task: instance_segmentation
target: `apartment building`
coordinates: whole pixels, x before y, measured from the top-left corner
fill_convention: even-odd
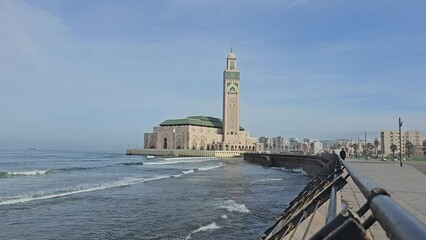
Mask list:
[[[381,150],[384,155],[388,155],[392,153],[390,146],[394,143],[397,147],[397,151],[396,149],[395,153],[399,153],[400,151],[399,135],[399,131],[397,130],[383,130],[382,128],[381,132],[380,139]],[[406,152],[405,144],[409,141],[410,142],[415,146],[422,145],[423,138],[423,134],[419,131],[417,130],[413,130],[415,131],[402,131],[401,133],[402,149],[402,153],[405,154]]]

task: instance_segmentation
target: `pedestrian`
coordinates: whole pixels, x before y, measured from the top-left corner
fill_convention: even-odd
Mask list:
[[[343,147],[342,150],[340,152],[340,156],[344,161],[346,157],[346,153]]]

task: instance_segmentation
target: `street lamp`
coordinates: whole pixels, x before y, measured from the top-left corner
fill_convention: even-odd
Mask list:
[[[367,162],[367,139],[366,130],[365,133],[365,159]]]
[[[402,122],[400,117],[399,120],[399,134],[400,150],[400,165],[402,168],[402,139],[401,128],[403,124],[403,120]]]

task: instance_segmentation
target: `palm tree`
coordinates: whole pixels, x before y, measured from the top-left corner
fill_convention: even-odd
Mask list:
[[[413,144],[409,141],[408,140],[405,144],[406,149],[408,157],[409,158],[410,156],[411,151],[412,153],[413,148]]]
[[[353,147],[356,158],[358,157],[358,151],[357,153],[358,148],[358,144],[353,144],[352,147]],[[425,151],[425,155],[426,157],[426,153]]]
[[[423,140],[423,148],[422,149],[424,153],[426,159],[426,140]]]
[[[397,149],[397,146],[394,144],[393,143],[390,147],[390,148],[392,152],[393,157],[395,157],[394,154]]]
[[[372,150],[374,147],[374,145],[373,144],[369,142],[369,144],[368,142],[366,146],[368,147],[365,149],[369,150],[367,152],[368,155],[371,155]]]
[[[380,143],[378,139],[377,138],[374,140],[374,144],[376,151],[376,155],[378,155],[378,148],[380,145]]]

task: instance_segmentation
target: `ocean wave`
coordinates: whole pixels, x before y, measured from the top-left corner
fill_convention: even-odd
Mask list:
[[[192,170],[182,171],[183,174],[188,174],[193,173],[196,171],[194,169],[190,169]]]
[[[53,172],[60,171],[58,172],[63,172],[78,171],[82,171],[94,169],[101,168],[99,167],[70,167],[66,168],[62,168],[50,170]]]
[[[142,162],[123,162],[125,163],[121,163],[118,165],[131,166],[137,166],[145,164]]]
[[[61,190],[57,190],[56,193],[49,194],[43,195],[21,196],[6,200],[0,201],[0,205],[6,205],[29,202],[36,200],[43,200],[62,197],[77,194],[102,190],[118,187],[130,186],[131,185],[158,180],[165,179],[173,177],[173,175],[164,175],[162,176],[158,176],[150,178],[129,178],[116,181],[108,183],[86,186],[82,186],[70,189]]]
[[[309,175],[302,169],[304,168],[293,168],[289,169],[284,167],[280,168],[281,167],[272,167],[275,169],[286,171],[296,173],[300,173],[304,175]]]
[[[144,165],[168,165],[172,164],[189,163],[193,163],[209,161],[214,160],[216,159],[208,158],[204,159],[200,159],[196,158],[198,159],[184,159],[177,161],[170,161],[152,162],[145,162]]]
[[[200,159],[207,159],[214,160],[217,158],[211,157],[176,157],[172,158],[162,158],[167,161],[172,160],[185,160]]]
[[[222,219],[227,219],[228,218],[226,214],[224,214],[220,216]]]
[[[203,226],[202,226],[195,230],[190,233],[186,238],[187,239],[191,239],[191,235],[199,232],[210,231],[220,229],[221,227],[214,222],[211,223],[207,225]]]
[[[221,163],[221,164],[213,166],[199,168],[195,168],[187,170],[182,171],[183,174],[188,174],[193,173],[199,171],[206,171],[218,168],[223,166],[226,164]]]
[[[283,179],[281,178],[274,179],[270,179],[266,178],[267,179],[260,179],[251,181],[250,184],[251,185],[255,183],[261,182],[274,181],[283,181]]]
[[[244,205],[246,204],[239,204],[234,201],[235,200],[227,199],[220,199],[219,202],[218,202],[214,204],[217,208],[224,209],[225,209],[230,212],[231,212],[250,213],[250,210]]]
[[[223,166],[225,166],[225,164],[221,163],[221,164],[213,166],[200,168],[196,168],[200,171],[206,171],[222,167]]]
[[[0,178],[14,177],[17,176],[34,176],[47,174],[50,170],[51,169],[46,169],[42,170],[34,169],[35,170],[19,171],[12,171],[0,172]]]

